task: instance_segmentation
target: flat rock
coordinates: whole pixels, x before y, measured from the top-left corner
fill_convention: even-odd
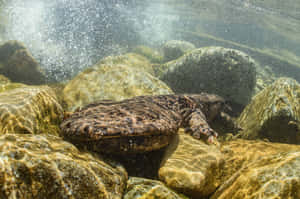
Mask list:
[[[46,82],[46,77],[44,73],[41,69],[38,63],[32,56],[26,48],[21,42],[15,41],[10,41],[0,45],[0,74],[4,75],[14,82],[18,82],[33,85],[42,84]]]
[[[130,66],[124,65],[108,65],[97,65],[84,71],[79,74],[66,85],[63,92],[65,101],[69,110],[74,110],[79,107],[82,107],[93,102],[101,100],[112,100],[117,101],[126,99],[141,95],[148,95],[171,94],[174,92],[164,83],[157,78],[148,73],[143,70],[138,70]]]
[[[272,199],[279,198],[300,198],[300,177],[300,146],[294,145],[282,144],[259,141],[236,140],[223,144],[222,149],[226,161],[223,173],[224,182],[210,199],[234,199],[243,198],[247,199],[254,198],[268,198]]]
[[[63,111],[60,104],[58,102],[55,94],[52,89],[47,86],[23,86],[23,87],[12,89],[4,92],[0,92],[0,130],[1,134],[11,133],[32,134],[46,133],[55,135],[59,135],[59,125],[62,119]]]
[[[289,78],[280,78],[274,82],[274,83],[258,93],[246,107],[240,116],[237,121],[238,125],[244,130],[238,135],[242,138],[253,139],[262,138],[266,138],[271,141],[296,144],[300,144],[300,135],[299,131],[300,119],[300,86],[297,81]]]
[[[124,199],[187,199],[187,197],[186,197],[181,194],[180,195],[173,191],[162,183],[163,182],[143,178],[131,177],[127,182],[127,192],[124,196]]]
[[[32,135],[9,134],[0,136],[0,198],[5,199],[13,198],[24,199],[74,199],[83,199],[87,198],[92,199],[121,199],[127,178],[126,172],[120,165],[114,164],[109,165],[91,154],[78,151],[76,147],[69,143],[55,136],[47,135]]]
[[[219,178],[221,173],[222,168],[224,165],[224,160],[220,151],[215,145],[209,145],[199,140],[193,138],[185,133],[179,132],[178,136],[173,141],[167,149],[160,168],[159,171],[159,179],[166,183],[167,186],[177,191],[185,194],[194,198],[198,198],[207,196],[214,192],[220,184]]]
[[[175,60],[162,65],[161,67],[164,72],[161,72],[160,78],[169,85],[172,90],[177,93],[194,93],[207,92],[217,94],[223,97],[227,100],[236,104],[243,105],[247,105],[251,98],[254,91],[256,80],[256,62],[246,54],[237,50],[219,47],[206,47],[194,50]]]

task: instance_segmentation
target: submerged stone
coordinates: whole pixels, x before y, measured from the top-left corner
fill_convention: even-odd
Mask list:
[[[181,132],[176,139],[175,138],[167,149],[160,168],[159,171],[159,179],[166,183],[167,186],[171,188],[194,198],[199,198],[207,196],[214,192],[221,182],[219,180],[222,168],[224,165],[224,160],[220,151],[215,145],[209,145],[201,141],[192,138],[192,137]]]
[[[210,199],[238,199],[242,198],[246,199],[259,198],[268,198],[272,199],[279,198],[300,198],[300,150],[300,146],[295,145],[281,144],[258,141],[238,140],[226,143],[222,147],[222,151],[225,156],[226,161],[222,176],[224,180],[222,184]]]
[[[266,138],[271,141],[298,144],[300,143],[300,135],[299,131],[300,117],[300,86],[297,81],[289,78],[281,78],[260,92],[253,98],[251,102],[244,110],[238,119],[237,122],[243,130],[239,133],[240,137],[249,139]]]
[[[52,89],[46,86],[24,86],[22,87],[13,89],[0,93],[0,134],[13,133],[30,134],[34,134],[45,133],[57,135],[59,134],[59,125],[62,119],[63,110],[58,102],[55,94]]]
[[[164,44],[162,49],[163,51],[164,56],[164,60],[165,62],[177,59],[178,58],[188,52],[195,49],[196,48],[192,43],[185,41],[175,40],[172,40],[168,41]]]
[[[21,42],[15,41],[10,41],[0,45],[0,74],[4,75],[10,79],[15,82],[19,82],[33,85],[45,83],[46,77],[36,60],[32,56]]]
[[[0,92],[2,92],[10,90],[17,88],[18,88],[26,86],[25,84],[19,83],[15,83],[11,82],[8,78],[2,75],[0,75]]]
[[[0,199],[16,198],[21,199],[69,199],[73,198],[80,199],[112,199],[121,199],[127,178],[126,172],[121,166],[111,163],[110,165],[88,153],[80,152],[71,144],[55,136],[43,135],[28,135],[12,134],[0,136]]]
[[[110,56],[106,57],[98,62],[97,65],[103,64],[106,65],[123,65],[134,68],[134,69],[141,70],[145,71],[153,75],[154,73],[154,71],[149,60],[144,56],[136,53],[129,53],[125,54],[117,56]]]
[[[257,161],[258,161],[263,157],[272,156],[281,153],[296,151],[300,151],[300,146],[296,145],[286,144],[274,143],[256,140],[247,140],[237,139],[239,140],[230,141],[222,143],[221,151],[224,159],[225,159],[225,165],[222,171],[222,182],[226,182],[226,181],[237,173],[238,173],[241,168],[245,168]]]
[[[205,48],[201,48],[194,50],[175,60],[167,63],[161,66],[162,71],[160,76],[163,81],[167,83],[174,92],[181,93],[195,93],[206,92],[218,94],[227,100],[236,104],[242,105],[246,105],[250,100],[254,91],[256,80],[256,70],[255,68],[256,62],[243,52],[237,50],[219,47],[207,47]]]
[[[151,48],[147,46],[145,46],[139,45],[141,46],[136,46],[133,50],[133,52],[141,55],[147,58],[152,63],[162,63],[164,58],[163,57],[159,52],[154,49]]]
[[[111,100],[118,101],[141,95],[149,95],[172,94],[172,90],[164,83],[157,78],[148,73],[143,70],[138,70],[126,65],[95,65],[97,66],[87,69],[79,74],[66,85],[63,92],[64,94],[64,100],[67,104],[68,110],[74,110],[79,107],[82,107],[96,101],[105,100]]]
[[[131,177],[127,182],[127,192],[124,196],[124,199],[189,199],[181,194],[180,195],[175,192],[163,184],[162,182],[143,178]]]

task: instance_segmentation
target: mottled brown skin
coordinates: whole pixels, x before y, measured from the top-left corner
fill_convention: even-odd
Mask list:
[[[72,114],[61,123],[62,133],[65,139],[77,145],[94,151],[120,153],[135,153],[156,150],[168,145],[171,137],[175,134],[181,126],[196,139],[200,139],[201,134],[207,136],[210,143],[218,134],[211,128],[208,123],[221,113],[226,106],[224,101],[220,96],[204,93],[195,95],[170,95],[148,96],[141,96],[117,102],[109,101],[102,101],[88,105]]]

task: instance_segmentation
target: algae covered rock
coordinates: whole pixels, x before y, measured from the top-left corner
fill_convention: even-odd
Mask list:
[[[106,57],[98,62],[97,65],[103,64],[106,65],[126,65],[126,66],[134,68],[138,70],[142,70],[147,72],[151,74],[154,74],[154,71],[151,65],[151,64],[147,58],[139,54],[133,53],[128,53],[126,54],[121,55],[117,56],[110,56]]]
[[[34,59],[22,43],[15,41],[10,41],[0,45],[0,74],[4,75],[10,79],[15,82],[19,82],[33,85],[45,83],[46,77],[36,60]]]
[[[180,195],[173,191],[169,188],[165,186],[162,182],[143,178],[131,177],[127,182],[127,192],[124,196],[124,199],[189,199],[184,196]]]
[[[88,153],[79,152],[77,148],[71,144],[55,136],[45,135],[32,135],[9,134],[0,136],[0,189],[0,198],[5,199],[11,198],[26,199],[63,199],[67,198],[86,199],[110,199],[112,198],[121,199],[127,178],[126,171],[120,166],[116,164],[108,164]]]
[[[205,48],[201,48],[194,50],[175,60],[167,63],[161,67],[167,71],[161,73],[161,79],[169,85],[174,92],[185,93],[197,93],[204,92],[215,93],[236,104],[245,105],[249,102],[253,94],[256,80],[255,62],[247,55],[237,50],[218,47],[209,47]]]
[[[159,171],[159,178],[171,188],[194,198],[198,198],[207,196],[214,192],[220,184],[219,178],[221,173],[222,168],[224,165],[224,160],[220,151],[215,145],[209,145],[199,140],[197,140],[186,134],[180,132],[167,149],[160,168]]]
[[[170,61],[178,58],[188,52],[195,49],[196,48],[192,43],[185,41],[175,40],[171,40],[167,42],[163,45],[163,47],[164,61]]]
[[[263,90],[254,97],[249,105],[244,110],[236,122],[244,130],[240,132],[240,137],[249,139],[266,138],[273,142],[295,143],[300,144],[300,138],[299,126],[300,122],[300,86],[297,81],[289,78],[281,78]]]
[[[267,66],[261,67],[263,66],[258,65],[256,68],[256,75],[257,75],[256,79],[255,94],[256,94],[265,88],[270,85],[274,82],[275,82],[277,78],[276,76],[277,76],[273,71],[271,67]]]
[[[271,199],[280,198],[300,198],[300,152],[299,149],[296,151],[283,152],[272,155],[266,154],[262,155],[255,161],[242,168],[237,172],[217,190],[211,198],[212,199],[238,199],[242,198],[246,199],[259,198],[273,198]]]
[[[162,63],[164,58],[163,57],[159,52],[149,47],[145,46],[138,46],[133,49],[133,52],[141,55],[147,58],[150,62],[155,63]]]
[[[155,77],[148,73],[142,70],[137,70],[133,68],[126,65],[98,65],[88,69],[79,74],[65,86],[64,91],[64,99],[67,105],[69,110],[74,110],[78,107],[81,107],[98,100],[113,100],[117,101],[141,95],[148,95],[171,94],[172,92],[170,88],[164,83]]]
[[[58,135],[59,131],[58,125],[60,124],[62,117],[63,111],[60,105],[57,101],[56,96],[52,89],[46,86],[22,86],[24,87],[17,88],[7,91],[0,93],[0,130],[1,134],[12,133],[34,134],[43,133]]]

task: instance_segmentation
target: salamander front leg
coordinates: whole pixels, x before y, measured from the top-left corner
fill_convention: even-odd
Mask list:
[[[189,127],[185,129],[186,131],[187,132],[191,134],[195,139],[200,139],[201,135],[201,134],[206,136],[209,143],[214,143],[216,138],[218,135],[218,133],[213,130],[206,121],[205,115],[199,110],[195,110],[194,113],[193,111],[189,117],[189,122],[188,120]]]

